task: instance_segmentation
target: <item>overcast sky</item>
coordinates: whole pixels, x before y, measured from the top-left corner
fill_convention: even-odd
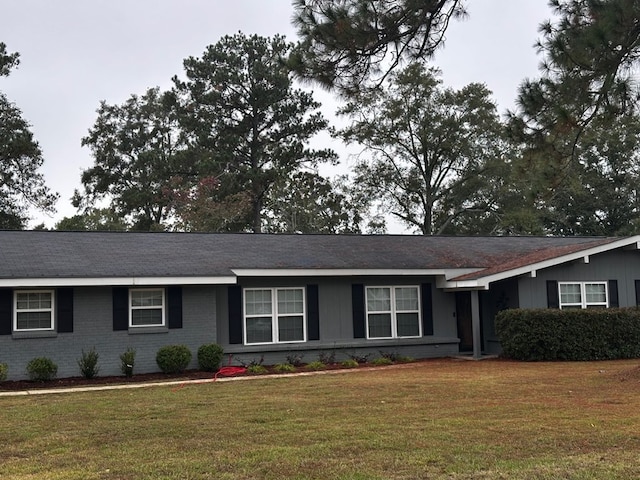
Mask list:
[[[6,43],[9,52],[20,52],[21,65],[7,77],[0,77],[0,88],[22,111],[43,151],[45,162],[42,171],[49,187],[60,194],[56,216],[50,217],[35,213],[31,226],[44,222],[49,228],[62,218],[76,213],[69,200],[75,188],[80,188],[80,172],[94,164],[89,149],[80,147],[81,139],[94,123],[99,102],[103,100],[110,104],[121,104],[132,94],[142,94],[150,87],[171,88],[171,76],[182,75],[182,60],[189,56],[200,57],[207,46],[216,43],[222,36],[239,32],[269,36],[281,33],[293,42],[295,33],[290,23],[292,9],[290,0],[2,0],[0,19],[0,42]],[[483,82],[492,91],[501,113],[512,106],[518,87],[524,78],[537,76],[538,58],[532,46],[538,37],[537,26],[551,15],[546,0],[469,0],[468,5],[469,16],[465,21],[452,23],[447,31],[445,48],[439,51],[433,63],[442,69],[445,85],[458,88],[472,82]],[[317,98],[324,103],[326,116],[336,109],[330,96],[319,90]]]

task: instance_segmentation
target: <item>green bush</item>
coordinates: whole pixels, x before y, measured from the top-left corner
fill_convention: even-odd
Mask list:
[[[353,359],[347,359],[342,362],[341,365],[346,368],[355,368],[359,366],[359,364],[357,360]]]
[[[326,364],[320,361],[316,361],[308,363],[305,368],[308,370],[316,371],[325,369],[326,368]]]
[[[58,368],[56,364],[50,359],[46,357],[37,357],[28,362],[26,369],[30,380],[43,382],[45,381],[49,381],[56,377]]]
[[[91,379],[98,375],[99,369],[97,365],[99,357],[99,355],[93,347],[92,349],[86,352],[82,349],[82,356],[78,361],[78,365],[82,376],[87,379]]]
[[[0,381],[4,381],[7,379],[8,375],[8,365],[5,363],[0,363]]]
[[[640,308],[610,308],[608,309],[582,309],[570,310],[548,309],[518,309],[501,311],[496,317],[496,332],[499,336],[504,357],[528,361],[561,360],[578,361],[633,358],[640,358]]]
[[[159,349],[156,356],[156,362],[162,372],[169,374],[184,372],[192,358],[192,355],[189,349],[184,345],[167,345],[169,346],[164,346]]]
[[[260,364],[253,364],[246,367],[248,373],[256,375],[260,375],[268,373],[268,369],[264,366]]]
[[[120,355],[121,365],[121,372],[127,377],[132,377],[135,363],[136,350],[129,347],[125,352]]]
[[[386,357],[382,356],[384,357],[379,357],[370,362],[374,365],[379,366],[390,365],[394,363],[390,358]]]
[[[288,363],[284,363],[282,364],[278,364],[274,366],[274,371],[280,373],[288,373],[295,372],[296,368],[292,365]]]
[[[211,372],[217,371],[219,368],[224,354],[223,349],[219,344],[206,344],[199,347],[197,354],[198,365],[200,370]]]

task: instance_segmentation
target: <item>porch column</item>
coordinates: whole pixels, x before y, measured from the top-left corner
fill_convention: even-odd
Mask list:
[[[473,348],[473,358],[477,359],[481,358],[482,347],[481,342],[482,342],[481,337],[480,309],[479,308],[479,294],[477,290],[473,290],[470,292],[471,296],[471,304],[472,326]]]

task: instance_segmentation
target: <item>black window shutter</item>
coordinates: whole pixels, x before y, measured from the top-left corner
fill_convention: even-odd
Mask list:
[[[114,287],[112,290],[113,312],[113,331],[124,330],[128,330],[129,322],[129,295],[128,288],[124,287]]]
[[[353,330],[354,338],[365,338],[366,321],[365,316],[365,308],[364,285],[360,284],[352,284],[352,302],[353,324]]]
[[[636,302],[636,306],[640,306],[640,280],[635,280],[635,286]]]
[[[319,308],[318,289],[318,285],[307,285],[306,291],[307,295],[307,328],[308,340],[320,340],[319,325]]]
[[[608,283],[609,303],[609,307],[614,308],[619,307],[618,288],[617,280],[609,280]]]
[[[434,333],[433,314],[432,299],[432,292],[430,283],[425,283],[421,285],[421,302],[422,312],[423,332],[423,336],[432,336]]]
[[[243,343],[243,326],[242,293],[242,286],[228,286],[228,304],[229,326],[229,344],[239,344]]]
[[[549,280],[546,282],[547,294],[547,300],[548,308],[559,308],[560,306],[559,301],[558,282],[553,280]]]
[[[182,295],[182,288],[179,286],[174,286],[172,287],[168,287],[167,292],[167,302],[168,306],[167,310],[168,316],[168,329],[179,329],[183,327]]]
[[[56,292],[57,328],[57,333],[69,333],[73,332],[74,324],[74,303],[73,288],[59,288]]]
[[[0,289],[0,335],[12,335],[13,319],[12,313],[13,305],[13,291],[10,289]]]

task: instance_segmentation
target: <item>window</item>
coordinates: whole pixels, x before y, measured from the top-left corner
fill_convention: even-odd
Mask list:
[[[129,294],[130,304],[130,327],[138,327],[161,326],[165,326],[165,298],[164,289],[131,289]]]
[[[608,294],[606,282],[568,282],[559,284],[560,309],[566,309],[603,308],[608,308]]]
[[[366,296],[367,338],[388,338],[421,337],[421,329],[418,286],[403,286],[401,287],[366,287]]]
[[[54,291],[49,291],[39,290],[37,291],[16,291],[14,295],[14,331],[31,331],[54,330]]]
[[[271,289],[244,289],[245,321],[245,344],[274,343],[303,342],[306,338],[306,330],[304,288],[275,288]]]

